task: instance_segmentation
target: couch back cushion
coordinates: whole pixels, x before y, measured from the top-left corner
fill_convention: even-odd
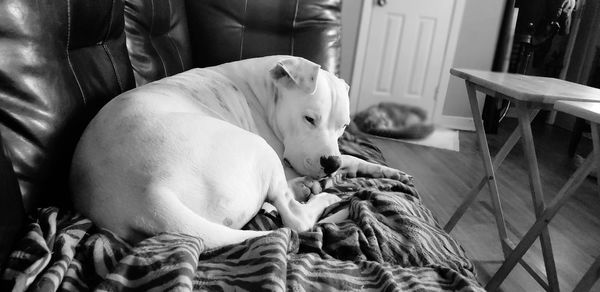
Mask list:
[[[274,0],[186,0],[187,11],[194,67],[205,67],[248,58],[280,54],[301,56],[321,65],[325,69],[336,74],[339,73],[341,28],[341,0],[292,0],[288,1]]]
[[[6,154],[14,169],[26,209],[30,210],[35,207],[50,204],[59,206],[68,204],[67,179],[72,153],[81,133],[93,115],[109,100],[123,91],[134,87],[134,81],[125,44],[122,0],[8,0],[0,2],[0,129]]]
[[[187,23],[184,0],[125,0],[125,28],[127,40],[127,45],[134,73],[136,84],[139,86],[155,80],[182,72],[191,68],[192,64]]]

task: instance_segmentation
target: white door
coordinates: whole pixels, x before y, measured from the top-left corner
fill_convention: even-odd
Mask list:
[[[438,106],[443,106],[443,100],[440,105],[439,89],[443,89],[444,97],[447,84],[449,67],[455,52],[457,35],[464,6],[464,0],[363,0],[370,3],[365,3],[361,25],[367,25],[368,29],[363,27],[359,33],[359,40],[353,82],[353,110],[358,111],[377,103],[385,101],[418,106],[426,110],[431,121]],[[371,20],[366,22],[365,17]],[[446,84],[440,84],[444,80]]]

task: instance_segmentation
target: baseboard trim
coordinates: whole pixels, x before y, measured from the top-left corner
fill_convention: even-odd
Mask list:
[[[475,131],[474,123],[472,118],[468,117],[457,116],[453,116],[441,115],[436,124],[445,127],[452,129],[458,130],[471,131]]]

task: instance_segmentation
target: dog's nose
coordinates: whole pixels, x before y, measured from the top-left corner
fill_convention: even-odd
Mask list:
[[[320,159],[320,163],[321,165],[324,169],[325,174],[330,174],[334,172],[339,168],[341,164],[341,160],[339,156],[322,156]]]

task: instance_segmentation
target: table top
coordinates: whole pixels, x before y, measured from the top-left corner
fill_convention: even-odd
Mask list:
[[[524,101],[548,104],[553,104],[558,100],[583,101],[593,101],[600,102],[600,89],[595,88],[559,79],[518,74],[495,72],[481,70],[452,68],[449,72],[453,75],[517,100]]]
[[[595,123],[600,124],[600,102],[585,102],[563,101],[557,101],[553,107],[558,111],[564,112],[587,120]]]

